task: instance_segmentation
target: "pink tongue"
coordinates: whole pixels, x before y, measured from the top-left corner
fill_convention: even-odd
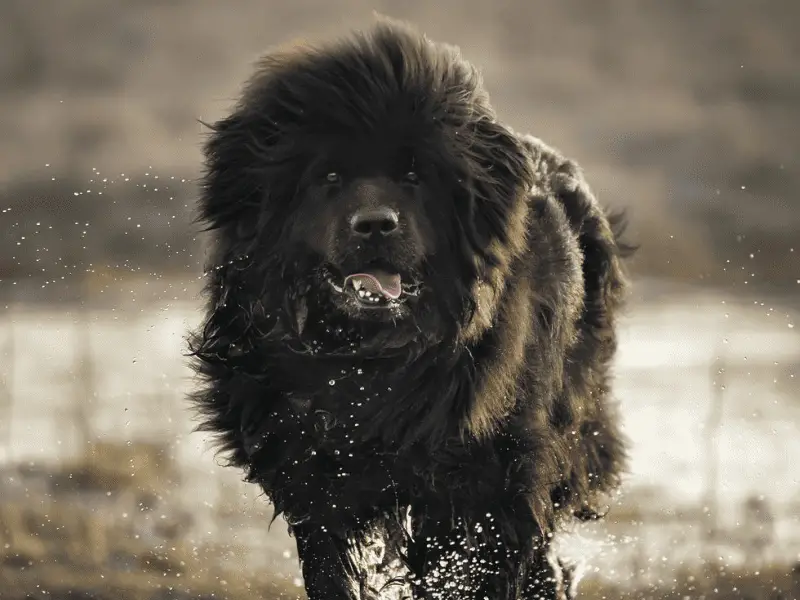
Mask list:
[[[391,299],[395,299],[399,298],[402,292],[401,283],[401,276],[398,274],[390,274],[380,271],[376,271],[372,273],[358,273],[350,275],[345,279],[345,285],[352,279],[358,279],[361,283],[362,288],[374,293],[380,293],[386,297]]]

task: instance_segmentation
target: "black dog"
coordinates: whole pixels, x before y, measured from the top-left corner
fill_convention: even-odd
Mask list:
[[[196,368],[207,383],[193,398],[205,417],[204,429],[218,434],[220,446],[268,495],[296,538],[308,595],[312,599],[379,598],[389,595],[393,585],[416,598],[534,599],[563,597],[565,574],[548,547],[562,519],[595,515],[598,501],[617,486],[626,453],[609,394],[608,366],[615,350],[614,316],[620,307],[625,284],[620,262],[625,249],[576,165],[534,137],[516,134],[497,120],[476,70],[453,47],[433,43],[406,26],[382,21],[370,31],[327,46],[295,48],[264,57],[231,115],[212,126],[200,212],[213,233],[214,267],[209,274],[207,320],[191,342]],[[365,562],[373,541],[382,539],[382,568],[398,577],[379,590]]]

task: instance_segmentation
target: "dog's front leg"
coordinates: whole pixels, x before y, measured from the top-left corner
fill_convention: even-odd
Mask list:
[[[415,577],[415,598],[421,600],[566,600],[574,597],[563,565],[553,556],[551,548],[536,533],[535,523],[521,517],[519,513],[499,511],[497,516],[486,510],[482,518],[454,518],[441,515],[423,515],[415,519],[413,542],[409,550],[409,562]]]
[[[348,540],[328,532],[324,526],[306,524],[291,528],[295,538],[308,600],[360,600],[355,567],[348,551]]]
[[[495,531],[486,523],[471,522],[465,518],[454,517],[448,514],[418,514],[414,516],[412,510],[413,538],[408,551],[409,565],[413,574],[413,588],[415,600],[509,600],[516,600],[505,569],[504,550],[495,539]]]
[[[564,600],[575,600],[577,581],[574,581],[574,567],[559,560],[554,554],[552,548],[546,546],[531,552],[524,566],[524,576],[519,600],[539,600],[543,599]]]

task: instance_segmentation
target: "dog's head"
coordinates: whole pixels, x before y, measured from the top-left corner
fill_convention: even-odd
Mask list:
[[[518,138],[496,120],[477,72],[453,47],[434,43],[405,26],[382,21],[371,31],[326,47],[295,47],[263,57],[232,115],[214,124],[206,149],[207,166],[201,217],[216,231],[217,264],[228,265],[218,277],[218,288],[238,294],[237,302],[258,302],[265,313],[278,306],[289,312],[298,329],[319,325],[361,329],[360,336],[393,331],[398,340],[423,335],[440,339],[463,330],[475,309],[475,284],[499,261],[506,260],[511,246],[524,244],[524,216],[517,210],[532,181],[530,162]]]

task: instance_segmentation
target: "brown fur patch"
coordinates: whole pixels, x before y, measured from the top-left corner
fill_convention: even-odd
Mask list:
[[[505,290],[505,286],[513,261],[524,254],[528,248],[529,191],[525,190],[517,198],[507,223],[508,245],[504,246],[497,238],[490,243],[489,251],[498,261],[498,266],[490,267],[485,277],[475,281],[472,292],[477,305],[472,319],[462,334],[462,341],[467,344],[476,341],[487,329],[491,328],[496,316],[498,303]]]
[[[495,432],[501,421],[515,405],[517,398],[516,388],[520,370],[524,364],[526,343],[532,332],[533,319],[531,297],[531,283],[526,279],[518,280],[514,289],[505,293],[511,295],[504,304],[498,316],[498,327],[502,327],[507,334],[502,337],[503,343],[489,361],[479,367],[484,374],[481,385],[476,391],[476,400],[469,421],[471,434],[479,438],[487,436]]]

